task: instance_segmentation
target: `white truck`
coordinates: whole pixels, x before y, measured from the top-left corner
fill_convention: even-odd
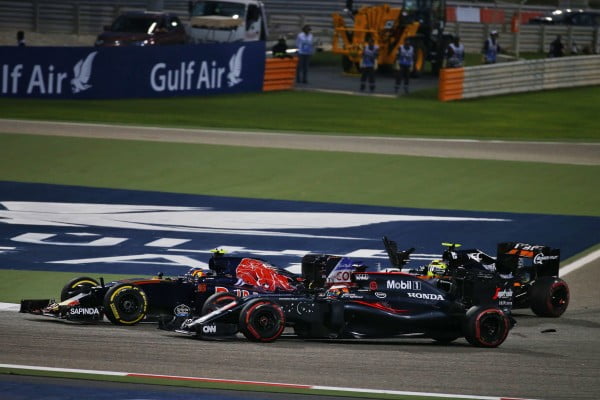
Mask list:
[[[198,0],[189,2],[190,23],[187,28],[188,37],[192,43],[217,43],[250,41],[267,40],[267,22],[264,4],[257,0]]]

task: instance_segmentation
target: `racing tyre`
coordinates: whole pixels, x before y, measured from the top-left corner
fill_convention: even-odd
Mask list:
[[[534,282],[530,289],[530,305],[533,312],[537,315],[543,317],[558,317],[562,315],[568,307],[570,296],[569,288],[566,282],[559,278],[551,277],[542,277]]]
[[[110,288],[106,294],[104,300],[104,308],[107,318],[113,323],[119,325],[133,325],[139,322],[146,316],[148,307],[148,301],[145,292],[140,288],[131,284],[123,283]]]
[[[229,292],[218,292],[220,293],[215,293],[209,297],[204,303],[201,310],[201,314],[202,316],[210,313],[234,301],[238,301],[239,297]]]
[[[496,347],[503,343],[507,336],[511,325],[509,319],[502,310],[492,307],[473,306],[467,313],[463,328],[466,340],[471,344],[478,347]]]
[[[239,326],[240,330],[248,340],[258,342],[271,342],[277,339],[282,333],[285,327],[285,316],[280,306],[267,300],[260,299],[256,299],[245,305],[240,314],[239,319]]]
[[[61,291],[60,298],[61,302],[78,294],[83,292],[87,292],[91,288],[99,285],[98,281],[92,278],[88,277],[78,277],[73,279],[66,284]]]

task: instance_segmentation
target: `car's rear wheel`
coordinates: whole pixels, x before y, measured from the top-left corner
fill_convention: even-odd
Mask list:
[[[105,313],[108,319],[115,324],[120,325],[133,325],[139,322],[146,316],[148,308],[148,300],[144,291],[140,288],[131,284],[123,283],[110,288],[106,294],[104,300],[104,305]]]
[[[240,314],[239,319],[239,326],[240,330],[248,340],[259,342],[271,342],[277,339],[282,334],[285,327],[285,316],[280,306],[270,301],[261,299],[256,299],[245,305]]]
[[[98,281],[92,278],[88,277],[77,277],[68,282],[63,288],[60,295],[60,300],[63,301],[67,299],[75,296],[83,292],[87,292],[93,287],[99,285]]]
[[[466,340],[471,344],[478,347],[496,347],[503,343],[507,336],[510,329],[510,320],[502,310],[492,307],[487,307],[475,306],[468,311],[464,323],[463,329]]]
[[[550,277],[542,277],[534,282],[530,289],[530,296],[529,300],[532,311],[537,315],[543,317],[559,317],[565,312],[568,306],[570,298],[569,288],[566,282],[560,278]]]

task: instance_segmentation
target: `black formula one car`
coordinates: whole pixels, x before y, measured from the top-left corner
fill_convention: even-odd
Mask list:
[[[560,250],[546,246],[525,244],[516,242],[504,242],[497,245],[497,258],[492,257],[478,249],[459,249],[460,245],[451,243],[443,243],[446,247],[441,259],[416,269],[409,268],[402,270],[426,277],[439,276],[442,281],[447,281],[447,285],[451,285],[453,276],[460,270],[464,269],[474,271],[489,271],[497,274],[499,278],[504,279],[509,284],[512,295],[512,309],[530,308],[537,315],[543,317],[560,317],[568,307],[570,297],[569,288],[566,282],[559,277]],[[401,259],[406,252],[397,252],[395,243],[384,238],[384,242],[392,263],[398,267],[404,268],[405,261]],[[395,258],[392,254],[399,254]]]
[[[105,315],[113,324],[124,325],[133,325],[143,320],[152,321],[178,316],[187,317],[200,313],[205,300],[215,293],[232,291],[238,297],[248,296],[253,293],[293,293],[303,288],[302,284],[298,277],[283,269],[275,267],[263,260],[253,258],[225,256],[222,251],[215,251],[209,262],[209,270],[193,268],[185,275],[172,278],[164,277],[160,274],[152,278],[134,278],[105,283],[101,277],[98,281],[89,277],[78,277],[68,282],[61,291],[59,303],[49,299],[35,300],[22,300],[20,311],[53,317],[70,321],[88,322],[101,321]]]
[[[499,301],[506,300],[508,304],[503,308],[509,308],[510,298],[503,298],[502,293],[507,293],[506,281],[489,271],[462,270],[453,277],[453,288],[451,292],[439,288],[433,280],[424,280],[414,275],[401,272],[369,271],[345,257],[311,254],[303,257],[302,274],[308,289],[305,294],[259,294],[240,298],[231,293],[219,293],[206,300],[201,317],[187,318],[176,332],[203,338],[211,338],[227,336],[240,332],[251,341],[271,342],[277,339],[288,325],[300,338],[375,338],[405,336],[421,336],[447,343],[464,336],[470,344],[483,347],[495,347],[503,343],[514,323],[510,315],[498,306]],[[348,277],[350,282],[335,283],[327,282],[327,276],[339,275],[340,281]]]

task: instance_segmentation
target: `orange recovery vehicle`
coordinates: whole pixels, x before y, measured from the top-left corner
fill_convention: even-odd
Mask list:
[[[398,49],[406,40],[415,48],[414,73],[419,74],[424,71],[426,62],[430,63],[432,73],[437,74],[443,63],[444,51],[452,39],[452,35],[444,34],[446,5],[445,0],[404,0],[401,7],[393,7],[387,4],[364,6],[356,10],[351,8],[342,13],[333,13],[333,25],[334,31],[332,45],[332,52],[342,55],[342,64],[345,72],[352,72],[357,70],[360,62],[362,49],[368,38],[372,36],[379,48],[378,66],[391,67],[395,65]]]

